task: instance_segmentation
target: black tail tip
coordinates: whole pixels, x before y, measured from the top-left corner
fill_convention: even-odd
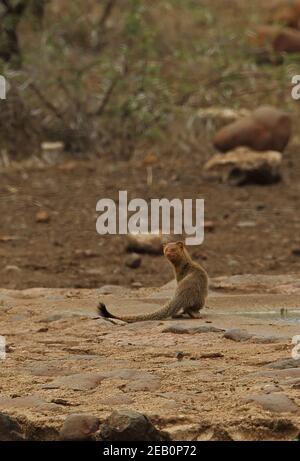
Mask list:
[[[105,304],[100,302],[98,305],[98,313],[101,317],[106,318],[111,318],[111,317],[105,305]]]

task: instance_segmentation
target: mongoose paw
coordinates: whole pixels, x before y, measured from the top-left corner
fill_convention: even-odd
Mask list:
[[[189,311],[188,313],[191,318],[194,319],[201,319],[202,317],[202,315],[198,312],[193,311]]]

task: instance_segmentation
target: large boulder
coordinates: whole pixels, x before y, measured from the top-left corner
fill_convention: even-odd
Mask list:
[[[217,154],[210,159],[204,166],[203,171],[203,175],[209,179],[216,179],[231,185],[241,186],[247,184],[259,184],[261,185],[274,183],[280,180],[280,168],[282,161],[282,154],[275,151],[258,152],[247,148],[241,147],[229,152],[225,155],[221,154]]]
[[[274,52],[279,53],[300,53],[300,30],[294,29],[290,27],[283,28],[281,27],[270,25],[264,25],[257,28],[251,38],[252,45],[258,48],[271,48]]]
[[[156,429],[150,420],[144,415],[135,411],[127,409],[123,409],[112,413],[102,425],[100,431],[100,436],[103,441],[122,441],[126,442],[133,441],[164,441],[171,440],[167,434]]]
[[[60,431],[60,440],[67,441],[87,441],[95,439],[95,434],[99,428],[99,419],[94,416],[83,414],[70,414],[66,419]]]
[[[24,440],[24,436],[23,431],[20,425],[16,420],[9,416],[3,413],[0,413],[0,441],[19,441]]]
[[[276,36],[273,42],[273,47],[275,51],[280,53],[284,52],[289,53],[300,53],[300,31],[289,28],[280,30]]]
[[[228,125],[217,132],[213,140],[214,146],[222,152],[226,152],[240,146],[245,146],[257,151],[266,151],[271,150],[283,152],[289,141],[291,134],[291,119],[288,114],[276,108],[269,106],[263,106],[252,112],[249,116]]]

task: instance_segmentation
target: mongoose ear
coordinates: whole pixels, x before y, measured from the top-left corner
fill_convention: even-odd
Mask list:
[[[176,245],[180,247],[182,250],[184,247],[184,243],[182,241],[178,241],[177,243],[176,241]]]

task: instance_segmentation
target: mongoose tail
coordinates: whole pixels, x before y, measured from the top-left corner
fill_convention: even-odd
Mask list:
[[[160,309],[151,313],[146,314],[142,314],[134,316],[135,315],[129,316],[116,316],[110,313],[106,308],[105,304],[101,303],[98,304],[98,313],[101,317],[109,319],[115,319],[123,321],[128,323],[132,323],[141,321],[154,320],[162,320],[172,316],[177,313],[178,313],[182,306],[182,302],[180,298],[175,297],[163,307]]]

